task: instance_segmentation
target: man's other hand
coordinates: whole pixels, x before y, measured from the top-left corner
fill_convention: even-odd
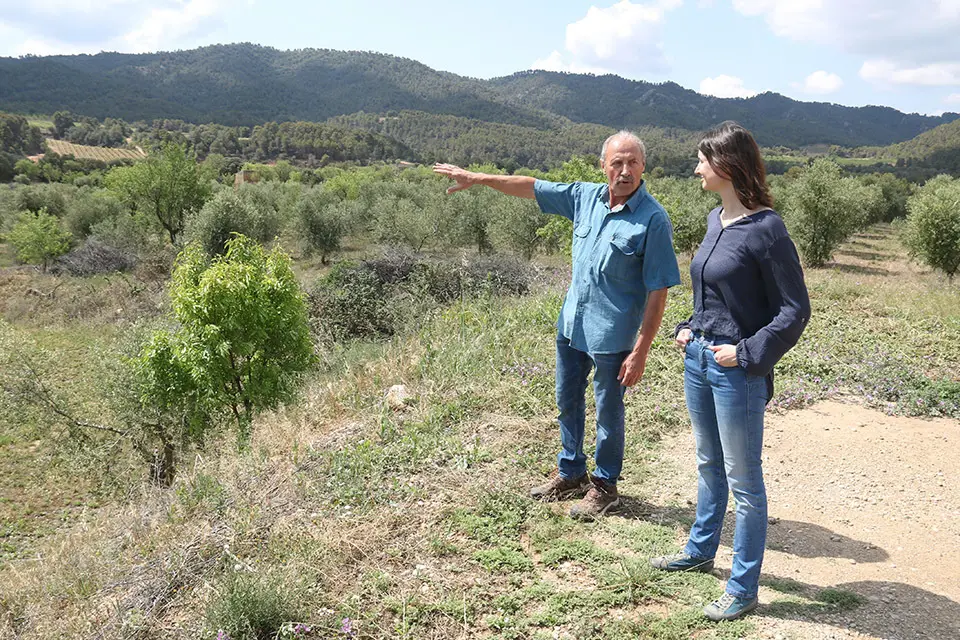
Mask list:
[[[618,378],[623,386],[630,387],[640,381],[644,372],[647,355],[645,352],[631,351],[622,364]]]

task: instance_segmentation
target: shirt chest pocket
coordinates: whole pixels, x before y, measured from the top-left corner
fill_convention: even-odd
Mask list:
[[[639,281],[642,276],[642,254],[638,251],[640,243],[638,238],[633,238],[615,235],[611,239],[601,260],[600,270],[608,278],[619,281]]]

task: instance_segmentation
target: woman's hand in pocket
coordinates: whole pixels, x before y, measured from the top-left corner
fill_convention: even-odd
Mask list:
[[[713,345],[708,347],[714,354],[716,362],[723,367],[734,367],[738,366],[736,349],[736,345],[728,344],[723,345]]]

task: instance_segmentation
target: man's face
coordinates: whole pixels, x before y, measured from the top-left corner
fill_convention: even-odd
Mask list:
[[[638,146],[634,141],[627,139],[614,139],[608,145],[603,165],[603,169],[607,177],[610,191],[614,197],[621,198],[631,195],[639,186],[642,174],[645,168],[645,161]]]

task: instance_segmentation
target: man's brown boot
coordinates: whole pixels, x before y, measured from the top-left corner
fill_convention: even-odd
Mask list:
[[[591,475],[590,480],[593,484],[585,497],[570,509],[570,517],[579,520],[593,520],[605,514],[610,510],[618,507],[620,502],[616,484],[606,482]]]
[[[577,478],[571,479],[565,478],[556,471],[546,483],[530,488],[530,498],[546,502],[558,501],[584,495],[590,486],[590,482],[586,473]]]

